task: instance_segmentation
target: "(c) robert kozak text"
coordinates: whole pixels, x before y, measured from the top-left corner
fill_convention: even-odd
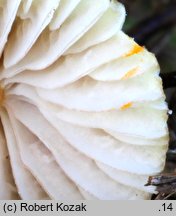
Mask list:
[[[5,213],[9,212],[13,212],[14,213],[18,211],[23,212],[49,212],[54,211],[58,212],[63,211],[79,211],[83,212],[87,211],[86,207],[88,207],[83,202],[78,204],[66,204],[62,202],[60,203],[56,203],[52,202],[48,204],[40,204],[36,202],[32,203],[33,204],[26,202],[14,203],[10,203],[6,202],[8,203],[4,203],[3,209]]]

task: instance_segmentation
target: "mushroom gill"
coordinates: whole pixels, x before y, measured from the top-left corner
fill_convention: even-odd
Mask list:
[[[151,194],[156,192],[153,186],[144,186],[149,176],[159,173],[163,170],[168,142],[167,115],[167,107],[162,87],[162,82],[159,76],[159,66],[155,56],[126,35],[121,29],[125,19],[125,10],[123,5],[117,1],[103,0],[13,0],[0,0],[0,52],[1,56],[0,67],[0,116],[1,120],[0,141],[1,148],[0,155],[0,199],[56,199],[60,200],[77,199],[123,200],[150,199]]]

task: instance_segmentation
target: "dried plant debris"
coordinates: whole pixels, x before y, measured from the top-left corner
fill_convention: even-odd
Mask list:
[[[173,174],[169,173],[167,174],[162,174],[154,176],[150,176],[148,180],[148,183],[144,186],[147,186],[152,185],[157,187],[156,189],[158,193],[154,198],[155,199],[170,199],[174,197],[175,197],[176,193],[176,173]]]

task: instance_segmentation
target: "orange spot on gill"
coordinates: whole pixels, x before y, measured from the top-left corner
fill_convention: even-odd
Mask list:
[[[132,55],[135,54],[136,54],[144,50],[144,47],[142,47],[137,44],[135,44],[133,48],[127,53],[123,56],[127,57]]]
[[[136,68],[129,70],[121,79],[123,80],[129,78],[133,76],[138,72],[139,68],[137,66]]]
[[[131,107],[132,106],[132,102],[128,102],[130,103],[127,103],[120,107],[120,110],[124,110]]]

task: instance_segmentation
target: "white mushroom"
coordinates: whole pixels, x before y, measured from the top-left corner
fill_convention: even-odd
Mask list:
[[[77,199],[122,200],[150,199],[151,194],[156,192],[153,186],[145,187],[148,177],[163,171],[168,143],[167,114],[167,107],[162,87],[162,82],[159,76],[159,66],[155,56],[139,45],[131,38],[126,35],[121,29],[125,19],[125,11],[124,6],[116,1],[102,0],[52,0],[0,0],[0,7],[0,52],[1,56],[0,67],[0,116],[2,124],[0,128],[0,188],[0,199],[56,199],[60,200]]]

